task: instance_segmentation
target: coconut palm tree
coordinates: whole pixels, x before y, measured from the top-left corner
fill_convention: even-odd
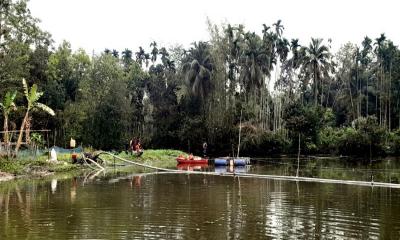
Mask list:
[[[43,94],[43,92],[41,92],[37,91],[37,85],[33,84],[30,90],[24,78],[22,81],[23,82],[24,94],[27,101],[27,107],[25,115],[21,125],[18,138],[17,143],[15,150],[16,155],[17,154],[22,142],[22,135],[28,120],[30,111],[39,110],[41,110],[53,116],[55,115],[54,111],[49,107],[44,104],[38,102],[38,101]]]
[[[289,43],[287,39],[285,38],[280,38],[277,40],[276,49],[277,53],[281,62],[285,61],[289,52]]]
[[[232,27],[229,23],[228,26],[225,30],[227,45],[228,49],[227,52],[226,59],[228,66],[228,74],[230,93],[233,95],[236,90],[239,70],[239,62],[242,52],[244,44],[244,37],[243,39],[244,33],[241,27]]]
[[[122,53],[122,61],[124,65],[125,70],[127,70],[132,61],[132,51],[126,48]]]
[[[112,51],[112,55],[116,58],[119,58],[119,52],[117,50],[113,49]]]
[[[300,67],[301,61],[301,53],[299,50],[300,47],[298,39],[292,39],[290,43],[291,58],[290,58],[283,62],[283,64],[281,68],[281,75],[277,82],[275,84],[275,88],[279,88],[284,89],[286,90],[289,97],[288,100],[290,101],[295,99],[292,99],[293,90],[296,83],[296,78],[295,80],[296,73],[295,71]]]
[[[151,60],[153,63],[157,60],[157,56],[159,52],[158,47],[157,49],[157,44],[154,40],[150,45],[150,47],[153,47],[151,53]]]
[[[139,51],[135,53],[136,57],[136,61],[138,62],[141,67],[142,65],[145,60],[146,56],[145,56],[146,54],[143,48],[141,47],[139,47]]]
[[[367,71],[368,66],[371,62],[372,61],[370,55],[371,55],[372,47],[372,41],[367,35],[362,42],[362,47],[363,47],[361,51],[361,60],[360,60],[363,71]],[[366,116],[370,115],[369,114],[369,88],[368,90],[369,84],[369,77],[366,77],[366,89],[365,93],[366,99]]]
[[[160,56],[161,54],[161,59],[162,63],[164,66],[168,66],[169,56],[169,54],[165,47],[162,47],[159,51]]]
[[[275,32],[279,39],[281,37],[284,29],[284,26],[281,24],[282,22],[283,21],[279,20],[277,22],[272,25],[275,27]]]
[[[309,46],[304,48],[304,55],[302,59],[302,71],[304,75],[304,81],[303,83],[306,87],[312,79],[312,87],[314,91],[314,102],[316,106],[318,101],[319,88],[321,88],[321,82],[323,78],[329,77],[329,73],[331,68],[330,60],[330,55],[329,48],[322,44],[323,39],[318,39],[312,38]]]
[[[12,111],[16,110],[15,100],[17,93],[16,91],[12,92],[7,92],[4,97],[3,102],[0,102],[0,109],[2,109],[4,117],[4,121],[3,128],[4,132],[3,135],[4,143],[8,153],[8,144],[9,140],[8,133],[8,121],[9,115]]]
[[[245,38],[246,42],[245,48],[241,57],[240,65],[241,65],[240,81],[242,85],[246,90],[248,94],[252,90],[256,91],[265,85],[264,81],[265,75],[269,75],[268,61],[268,57],[263,48],[262,42],[260,38],[254,33],[247,33]]]
[[[376,71],[377,71],[379,78],[377,83],[376,81],[376,87],[379,91],[379,116],[377,116],[379,120],[380,125],[382,125],[384,121],[383,120],[382,114],[383,96],[383,91],[384,71],[383,61],[384,45],[386,40],[386,36],[383,34],[381,34],[380,37],[375,39],[375,43],[373,44],[377,47],[375,47],[374,51],[377,57],[377,67]],[[378,96],[376,96],[376,111],[378,111]]]
[[[209,44],[205,42],[201,42],[197,43],[194,43],[194,47],[191,48],[183,66],[183,71],[185,74],[185,79],[187,84],[191,90],[191,94],[204,100],[208,94],[211,87],[211,73],[213,68],[212,66],[209,49]]]

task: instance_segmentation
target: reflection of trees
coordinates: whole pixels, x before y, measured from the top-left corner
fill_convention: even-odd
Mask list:
[[[353,162],[349,159],[344,160],[329,158],[320,159],[308,158],[301,160],[300,169],[300,176],[307,177],[330,179],[365,181],[369,181],[395,183],[400,183],[400,162],[392,159],[387,159],[379,161],[374,161],[372,165],[360,165]],[[294,176],[296,173],[296,164],[293,159],[265,159],[266,164],[261,166],[257,166],[258,172],[262,174],[268,174],[288,176]]]
[[[395,230],[400,228],[400,206],[397,200],[400,196],[399,191],[390,189],[328,184],[293,182],[282,181],[195,175],[142,175],[140,186],[131,183],[135,176],[112,181],[106,178],[102,181],[94,180],[83,184],[84,178],[58,180],[57,189],[52,195],[49,181],[33,181],[26,183],[12,182],[0,185],[0,237],[29,239],[41,237],[49,239],[72,238],[99,238],[114,239],[129,238],[133,236],[145,236],[149,238],[186,239],[194,236],[198,239],[237,239],[300,238],[304,239],[345,238],[363,239],[373,235],[382,238],[399,239],[399,233]]]

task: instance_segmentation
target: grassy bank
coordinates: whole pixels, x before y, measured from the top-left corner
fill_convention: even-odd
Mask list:
[[[184,155],[187,154],[181,151],[166,149],[156,149],[158,150],[148,149],[150,150],[145,150],[142,156],[138,157],[132,155],[128,153],[122,152],[116,155],[118,156],[125,159],[157,167],[166,168],[172,168],[176,166],[176,157],[180,155]],[[105,155],[101,157],[109,162],[112,162],[113,160],[111,156]]]
[[[77,172],[87,169],[88,167],[84,165],[76,164],[71,164],[71,155],[69,154],[58,154],[57,156],[58,162],[52,162],[48,161],[48,156],[44,155],[36,157],[29,157],[13,159],[0,159],[0,180],[9,180],[15,177],[42,177],[56,173]],[[167,168],[172,168],[176,166],[176,157],[186,153],[176,150],[163,149],[157,150],[151,150],[145,150],[142,156],[138,157],[132,155],[124,152],[122,152],[116,155],[122,158],[158,167]],[[100,157],[109,163],[113,163],[113,158],[108,155],[103,155]],[[122,162],[117,160],[117,164]]]
[[[35,157],[28,157],[12,159],[0,159],[0,172],[4,173],[1,175],[7,176],[6,180],[10,175],[16,177],[27,176],[36,177],[40,177],[57,173],[67,172],[78,171],[81,167],[77,165],[71,164],[70,158],[70,154],[58,154],[58,162],[52,162],[48,161],[48,156],[44,155]]]

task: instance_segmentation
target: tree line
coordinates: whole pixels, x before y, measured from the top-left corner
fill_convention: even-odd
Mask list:
[[[179,45],[171,47],[160,46],[154,41],[135,50],[127,48],[121,51],[106,49],[97,54],[87,54],[83,49],[73,50],[67,40],[55,48],[50,34],[37,27],[38,20],[31,15],[25,1],[6,0],[0,3],[0,97],[5,100],[14,91],[22,92],[21,79],[26,79],[29,85],[35,84],[43,94],[40,101],[55,111],[55,117],[48,117],[45,112],[32,112],[31,129],[52,129],[51,143],[65,147],[71,137],[84,145],[106,150],[122,150],[132,137],[140,137],[146,147],[159,148],[174,148],[196,153],[201,149],[202,143],[207,140],[211,153],[228,155],[237,154],[238,135],[241,130],[241,154],[260,155],[287,153],[296,153],[300,145],[303,153],[327,153],[351,155],[379,155],[400,154],[400,52],[398,47],[383,34],[375,38],[365,37],[359,44],[345,43],[336,53],[331,49],[331,39],[312,38],[310,42],[302,44],[297,38],[288,39],[284,34],[284,27],[281,19],[270,25],[262,25],[259,33],[247,30],[244,25],[216,25],[208,22],[210,41],[196,41],[188,49]],[[1,111],[3,125],[12,130],[23,124],[26,108],[20,107],[14,112]],[[23,94],[15,94],[16,106],[25,106],[27,101]],[[3,135],[3,141],[10,137]]]

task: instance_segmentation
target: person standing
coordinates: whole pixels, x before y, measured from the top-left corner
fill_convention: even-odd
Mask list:
[[[134,136],[131,140],[129,146],[130,144],[129,149],[130,147],[130,153],[133,155],[136,149],[137,141],[137,140]]]
[[[207,146],[208,148],[207,142],[204,142],[203,145],[203,156],[206,157],[207,157]]]

